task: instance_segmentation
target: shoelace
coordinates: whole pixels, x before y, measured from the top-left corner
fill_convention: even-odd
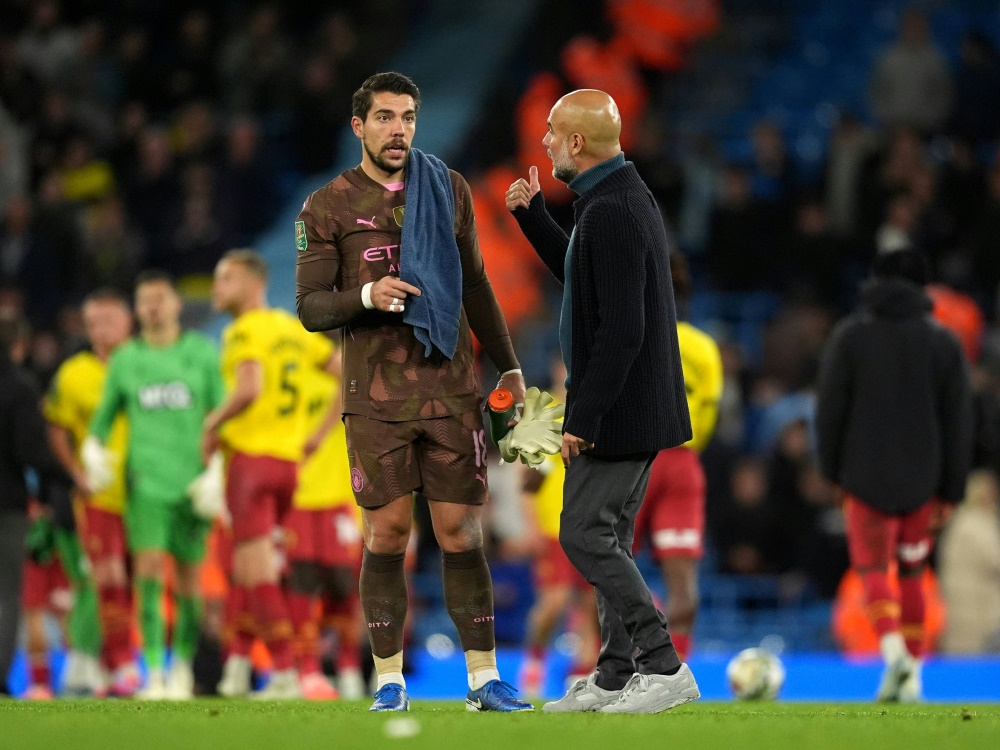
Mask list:
[[[638,674],[634,674],[625,685],[619,697],[619,702],[626,702],[630,696],[635,693],[644,691],[648,689],[649,679],[648,675]]]
[[[491,685],[491,692],[497,693],[501,699],[516,700],[514,693],[518,692],[514,686],[505,681],[499,681]]]

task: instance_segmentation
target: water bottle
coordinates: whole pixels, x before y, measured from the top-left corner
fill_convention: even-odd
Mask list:
[[[512,393],[506,388],[497,388],[490,393],[487,403],[490,425],[490,433],[492,441],[496,446],[507,434],[511,428],[507,424],[514,416],[516,412],[516,407]]]

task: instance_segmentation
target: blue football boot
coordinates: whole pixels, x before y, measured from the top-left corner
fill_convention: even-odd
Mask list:
[[[372,712],[388,711],[393,712],[407,712],[409,709],[409,700],[404,687],[395,683],[390,683],[385,685],[376,692],[374,696],[374,702],[369,710]]]
[[[476,712],[485,711],[510,712],[534,711],[534,707],[531,703],[517,699],[513,694],[517,691],[513,686],[506,682],[495,679],[489,681],[481,688],[477,690],[470,690],[467,696],[467,710]]]

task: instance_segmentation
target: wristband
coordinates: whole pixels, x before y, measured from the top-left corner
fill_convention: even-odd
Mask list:
[[[509,375],[516,374],[523,375],[521,368],[515,368],[505,372],[500,375],[501,379]]]
[[[361,294],[361,299],[365,309],[375,309],[375,306],[371,299],[371,293],[374,282],[368,282],[362,287]]]

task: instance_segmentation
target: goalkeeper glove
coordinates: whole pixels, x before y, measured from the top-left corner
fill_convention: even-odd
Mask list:
[[[117,459],[116,455],[104,447],[96,436],[90,435],[84,441],[81,447],[81,457],[90,491],[100,492],[106,489],[113,483]]]
[[[501,455],[506,462],[512,462],[519,458],[526,465],[536,468],[543,463],[545,455],[552,455],[560,452],[562,443],[562,426],[561,421],[565,408],[563,404],[553,404],[554,399],[549,393],[540,391],[535,386],[526,391],[524,409],[516,424],[500,443]]]
[[[224,484],[224,464],[222,456],[219,452],[214,452],[205,470],[191,482],[188,488],[188,492],[195,514],[206,520],[214,520],[224,513],[225,507]]]

